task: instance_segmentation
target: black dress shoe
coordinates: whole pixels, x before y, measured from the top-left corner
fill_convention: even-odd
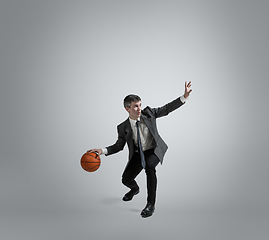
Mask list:
[[[129,191],[129,192],[125,194],[122,200],[125,201],[131,201],[134,195],[137,195],[139,192],[139,188],[137,189],[133,189]]]
[[[153,204],[149,203],[148,203],[144,209],[142,210],[141,215],[143,218],[149,217],[153,215],[152,214],[154,213],[155,208]]]

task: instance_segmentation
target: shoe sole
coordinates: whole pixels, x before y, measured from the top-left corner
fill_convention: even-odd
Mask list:
[[[142,218],[146,218],[152,216],[154,214],[142,215],[141,213]]]

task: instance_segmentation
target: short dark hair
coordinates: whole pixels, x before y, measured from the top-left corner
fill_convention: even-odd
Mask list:
[[[131,95],[127,95],[124,99],[124,102],[123,102],[125,109],[126,107],[130,108],[131,107],[131,103],[133,102],[137,102],[142,100],[141,99],[138,95],[130,94]]]

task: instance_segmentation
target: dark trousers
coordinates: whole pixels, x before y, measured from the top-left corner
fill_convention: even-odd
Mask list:
[[[155,150],[151,149],[144,152],[146,164],[146,169],[145,169],[147,181],[147,194],[148,192],[147,201],[148,203],[155,204],[156,198],[157,182],[156,169],[155,169],[159,162],[159,161],[158,157],[154,154],[154,151]],[[136,151],[133,157],[130,161],[130,162],[124,171],[122,177],[122,182],[123,184],[131,189],[137,189],[138,185],[135,179],[140,172],[141,172],[143,168],[141,164],[140,154]]]

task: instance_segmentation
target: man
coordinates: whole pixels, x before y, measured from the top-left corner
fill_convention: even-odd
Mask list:
[[[145,218],[151,216],[155,210],[156,192],[157,186],[156,167],[159,162],[162,164],[165,153],[168,147],[159,134],[157,128],[156,119],[167,115],[184,104],[191,92],[191,82],[185,82],[185,90],[184,95],[165,105],[163,107],[155,108],[146,107],[145,109],[141,110],[141,100],[139,96],[135,95],[129,95],[124,98],[124,106],[129,115],[128,119],[117,126],[118,136],[116,143],[104,149],[92,149],[87,152],[98,152],[98,154],[104,154],[107,156],[122,151],[126,143],[127,143],[129,150],[129,160],[123,173],[121,182],[131,190],[125,194],[122,200],[125,201],[130,201],[135,195],[139,193],[139,187],[135,179],[140,172],[145,169],[147,180],[147,206],[141,211],[141,216]]]

